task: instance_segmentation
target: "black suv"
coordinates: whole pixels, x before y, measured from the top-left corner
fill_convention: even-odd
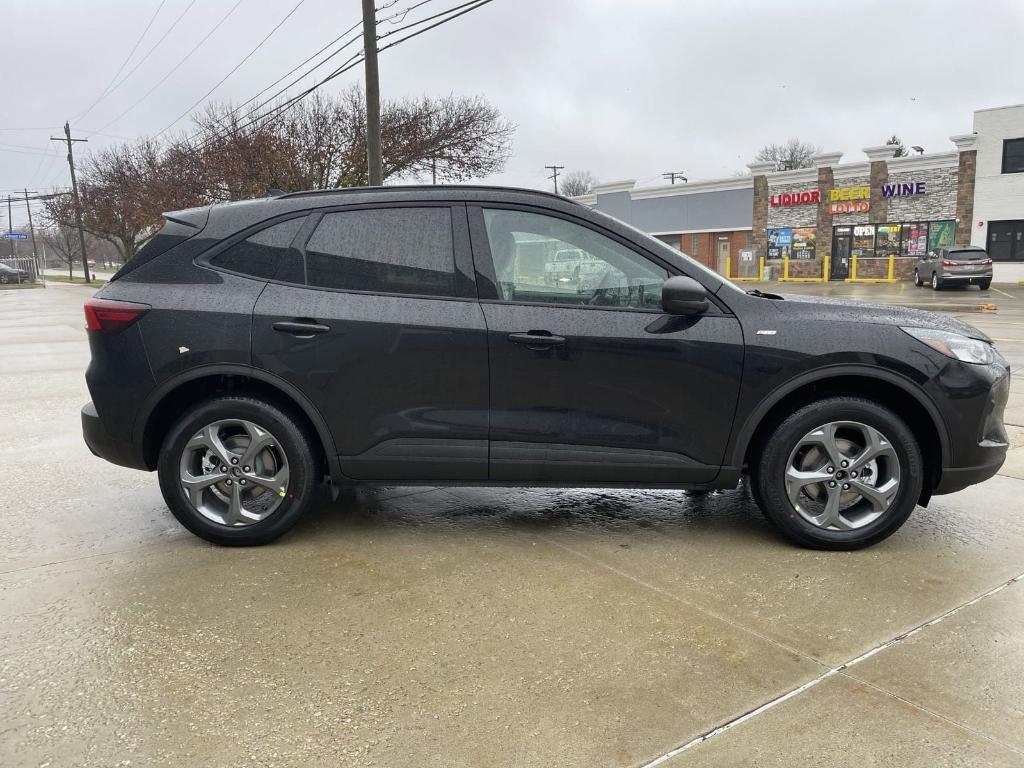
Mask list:
[[[802,545],[853,550],[893,534],[918,504],[993,476],[1004,460],[1008,439],[1001,419],[1009,389],[1009,366],[982,332],[953,318],[912,310],[742,291],[682,253],[612,218],[562,198],[527,190],[431,186],[308,192],[166,214],[165,228],[85,306],[92,358],[86,377],[93,400],[81,411],[85,438],[94,453],[119,465],[157,471],[165,500],[179,521],[198,536],[222,544],[259,544],[278,538],[313,503],[319,483],[631,487],[707,489],[735,487],[746,473],[756,502],[781,532]],[[566,251],[580,251],[588,269],[551,278],[549,264]]]

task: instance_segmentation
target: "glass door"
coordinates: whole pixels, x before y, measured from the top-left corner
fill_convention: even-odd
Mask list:
[[[845,280],[849,275],[849,266],[852,243],[852,228],[848,227],[834,227],[831,262],[829,280]]]

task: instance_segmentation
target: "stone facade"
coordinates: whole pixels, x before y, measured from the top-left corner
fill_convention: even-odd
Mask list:
[[[769,201],[768,183],[765,175],[754,175],[753,182],[753,208],[752,225],[754,256],[756,260],[767,255],[767,228]]]
[[[817,220],[817,207],[814,203],[809,204],[789,206],[770,206],[769,201],[769,196],[787,193],[797,193],[811,191],[817,189],[817,183],[813,180],[806,181],[772,184],[768,186],[765,198],[765,203],[768,207],[767,214],[767,228],[794,227],[805,227],[816,226]]]
[[[895,196],[888,200],[888,220],[879,220],[880,224],[885,221],[898,222],[928,221],[957,218],[958,170],[956,166],[951,166],[917,171],[913,170],[889,173],[889,184],[925,182],[925,193],[919,195]]]
[[[816,237],[816,259],[821,260],[831,255],[833,215],[828,204],[817,206],[817,215],[816,224],[818,237]],[[821,200],[828,201],[830,193],[834,186],[834,176],[832,167],[819,167],[818,172],[818,189]],[[820,237],[820,233],[828,233],[828,237]]]

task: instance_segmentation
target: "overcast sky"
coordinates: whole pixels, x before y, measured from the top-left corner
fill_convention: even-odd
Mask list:
[[[733,175],[766,143],[796,137],[844,155],[844,161],[864,160],[861,148],[881,143],[892,133],[929,151],[952,150],[949,135],[971,131],[973,109],[1024,102],[1024,4],[1018,0],[988,0],[978,3],[894,0],[733,2],[729,0],[498,0],[380,55],[381,85],[384,98],[429,94],[483,95],[517,125],[512,156],[504,173],[486,181],[548,189],[546,163],[591,170],[600,180],[638,179],[641,185],[659,184],[664,171],[684,171],[691,180]],[[69,184],[64,157],[48,136],[94,101],[115,74],[161,0],[0,0],[5,52],[4,108],[0,114],[0,190],[42,189]],[[299,0],[242,0],[226,22],[154,93],[107,127],[158,82],[239,0],[196,0],[181,22],[129,79],[72,125],[76,132],[100,130],[83,149],[160,130],[221,79]],[[306,0],[266,44],[216,91],[210,98],[243,102],[359,20],[360,0]],[[193,0],[167,0],[122,75],[130,70]],[[434,0],[409,13],[407,22],[458,4],[464,0]],[[336,91],[363,78],[359,66],[324,88]],[[418,0],[397,0],[383,15],[400,11]],[[15,227],[24,221],[24,205],[14,213]]]

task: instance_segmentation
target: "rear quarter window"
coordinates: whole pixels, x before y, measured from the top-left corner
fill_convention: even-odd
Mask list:
[[[270,226],[236,243],[210,259],[210,265],[261,279],[273,279],[278,273],[278,269],[284,262],[300,258],[297,251],[292,251],[291,246],[305,219],[303,216],[286,220]]]

